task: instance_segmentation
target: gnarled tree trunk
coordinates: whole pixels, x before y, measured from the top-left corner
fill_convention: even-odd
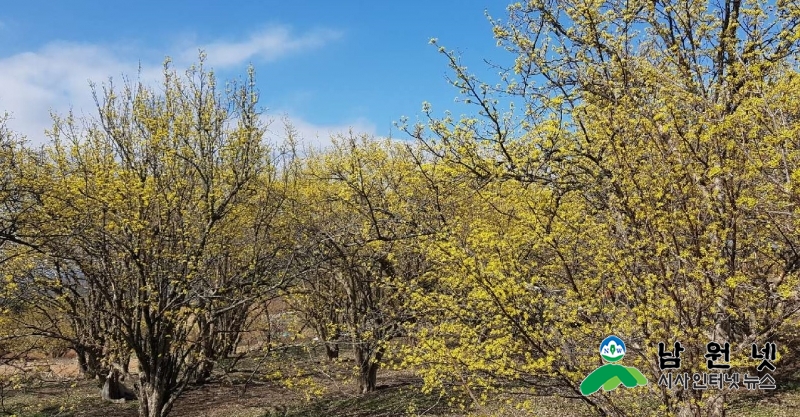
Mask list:
[[[108,371],[102,364],[102,350],[89,346],[76,345],[72,347],[75,350],[80,371],[83,376],[88,379],[100,378],[101,382],[105,382],[105,378]]]
[[[166,417],[169,413],[172,407],[174,399],[166,391],[166,389],[157,378],[148,379],[144,374],[141,373],[138,387],[139,407],[139,417]]]
[[[355,356],[359,369],[358,379],[359,393],[364,394],[375,391],[377,386],[377,373],[383,353],[383,349],[367,346],[363,344],[357,344],[355,347]]]

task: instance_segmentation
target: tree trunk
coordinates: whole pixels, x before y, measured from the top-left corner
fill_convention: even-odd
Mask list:
[[[120,365],[121,365],[121,368],[123,375],[128,375],[129,371],[131,355],[132,354],[128,353],[122,357]]]
[[[355,347],[356,362],[359,364],[359,373],[358,377],[359,393],[364,394],[375,391],[377,378],[377,373],[382,355],[383,351],[379,348],[375,350],[374,358],[370,353],[371,349],[365,346],[357,345]]]
[[[683,404],[678,407],[677,417],[695,417],[700,414],[698,414],[698,410],[696,410],[696,407],[690,404]]]
[[[145,376],[141,374],[138,387],[139,407],[139,417],[167,417],[172,407],[172,401],[167,400],[169,396],[165,391],[165,389],[158,384],[153,384],[147,380]]]
[[[85,353],[83,349],[78,347],[74,347],[76,354],[77,359],[79,368],[81,374],[88,378],[92,378],[88,375],[89,371],[86,356],[85,358]]]
[[[677,417],[725,417],[725,393],[714,394],[707,396],[703,396],[702,401],[706,404],[702,407],[691,403],[692,400],[701,401],[702,392],[697,392],[683,398],[678,406]]]
[[[334,335],[329,335],[327,322],[323,321],[325,319],[316,318],[312,319],[316,322],[315,328],[317,335],[323,342],[325,349],[327,358],[332,361],[339,358],[339,346],[340,334],[339,330],[335,330]]]
[[[204,359],[198,367],[195,379],[195,384],[200,385],[206,384],[209,380],[212,374],[214,367],[214,363],[209,359]]]
[[[725,417],[725,404],[726,396],[724,392],[712,395],[705,400],[708,405],[706,406],[707,410],[706,416],[711,417]]]
[[[203,385],[208,381],[213,371],[214,365],[213,360],[217,358],[214,347],[214,323],[202,314],[197,316],[197,324],[200,332],[199,336],[201,347],[201,352],[203,359],[199,365],[194,378],[194,383],[198,385]]]
[[[359,391],[362,395],[376,390],[377,372],[379,365],[378,363],[370,363],[365,366],[361,367],[358,380],[359,384]]]
[[[332,361],[333,360],[338,359],[339,355],[339,347],[338,343],[326,342],[325,341],[325,346],[327,358]]]
[[[247,309],[241,309],[226,313],[221,319],[216,319],[199,316],[197,322],[200,329],[201,347],[204,359],[198,368],[194,382],[199,385],[207,383],[212,375],[218,360],[234,358],[232,362],[225,366],[226,371],[233,367],[237,360],[235,356],[238,345],[241,339],[241,329],[246,317]]]
[[[74,346],[73,349],[75,350],[80,371],[84,376],[85,378],[90,379],[100,378],[103,383],[108,370],[103,368],[101,361],[102,353],[95,348],[84,346]]]

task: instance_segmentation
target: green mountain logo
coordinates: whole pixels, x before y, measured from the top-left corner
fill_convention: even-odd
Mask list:
[[[625,344],[621,339],[612,335],[604,339],[600,345],[600,355],[605,361],[610,362],[598,368],[587,376],[580,385],[580,391],[585,396],[591,395],[602,388],[607,392],[615,389],[621,384],[628,388],[647,385],[648,381],[644,375],[637,369],[633,367],[627,367],[613,363],[622,359],[626,352]]]

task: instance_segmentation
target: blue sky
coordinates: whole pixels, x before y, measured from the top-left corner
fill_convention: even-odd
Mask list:
[[[449,108],[459,115],[463,110],[453,101],[458,92],[446,83],[447,63],[427,41],[434,36],[449,49],[459,49],[470,69],[480,73],[487,70],[482,58],[507,63],[514,58],[497,48],[483,10],[504,19],[507,2],[486,0],[370,1],[152,1],[124,2],[29,0],[5,3],[0,22],[0,110],[12,112],[11,127],[26,135],[31,142],[43,143],[43,129],[49,127],[49,110],[64,113],[72,106],[79,114],[93,111],[87,79],[102,82],[110,76],[135,75],[138,62],[142,63],[144,79],[157,79],[164,56],[172,56],[178,68],[184,68],[196,59],[198,47],[207,50],[209,62],[222,79],[243,75],[249,62],[255,66],[263,105],[271,116],[287,115],[308,141],[323,140],[331,133],[351,128],[374,135],[403,137],[391,124],[403,115],[416,119],[423,101],[430,101],[437,113]]]

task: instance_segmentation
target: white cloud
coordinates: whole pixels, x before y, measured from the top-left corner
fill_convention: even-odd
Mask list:
[[[309,148],[320,149],[328,147],[331,143],[331,136],[339,133],[346,134],[351,131],[355,134],[359,134],[376,135],[376,126],[365,119],[357,119],[346,123],[331,125],[318,125],[310,123],[302,119],[288,115],[288,118],[297,134],[299,141],[300,149]],[[282,134],[283,125],[280,123],[276,123],[271,130],[273,135],[278,134]],[[274,127],[278,127],[279,131]]]
[[[330,30],[317,30],[298,36],[293,35],[287,27],[275,27],[253,34],[244,42],[217,41],[184,51],[181,57],[189,61],[195,60],[198,48],[204,50],[208,56],[208,63],[212,66],[219,68],[228,67],[242,64],[255,58],[261,61],[272,61],[290,53],[316,49],[337,39],[342,35],[338,32]]]
[[[112,46],[61,42],[52,42],[37,50],[0,58],[0,114],[4,111],[10,112],[12,117],[7,125],[24,136],[33,144],[41,144],[47,141],[43,131],[52,127],[50,111],[64,115],[72,108],[77,116],[84,115],[93,116],[96,112],[89,84],[90,80],[99,84],[105,83],[112,76],[117,84],[123,74],[135,79],[140,63],[134,51]],[[318,48],[339,37],[339,33],[327,30],[314,31],[294,36],[286,27],[276,27],[255,34],[242,42],[222,41],[191,47],[174,48],[166,51],[157,60],[141,61],[141,79],[147,83],[156,83],[160,78],[163,55],[176,56],[175,68],[181,68],[196,60],[198,48],[207,51],[207,64],[216,69],[243,64],[248,60],[259,61],[275,60],[287,54]],[[316,126],[304,120],[293,118],[293,122],[300,133],[312,141],[318,132],[320,137],[327,137],[327,132],[345,130],[348,126]],[[353,127],[372,132],[374,127],[363,121],[353,121]]]
[[[108,50],[98,46],[61,43],[52,43],[36,52],[25,52],[6,58],[0,59],[0,73],[5,74],[0,79],[0,110],[8,111],[13,115],[9,125],[35,143],[42,143],[44,139],[43,130],[51,126],[50,111],[65,114],[72,104],[77,112],[90,113],[94,106],[89,87],[89,79],[100,82],[105,80],[111,75],[117,75],[135,68],[126,68],[126,64],[116,58]]]

